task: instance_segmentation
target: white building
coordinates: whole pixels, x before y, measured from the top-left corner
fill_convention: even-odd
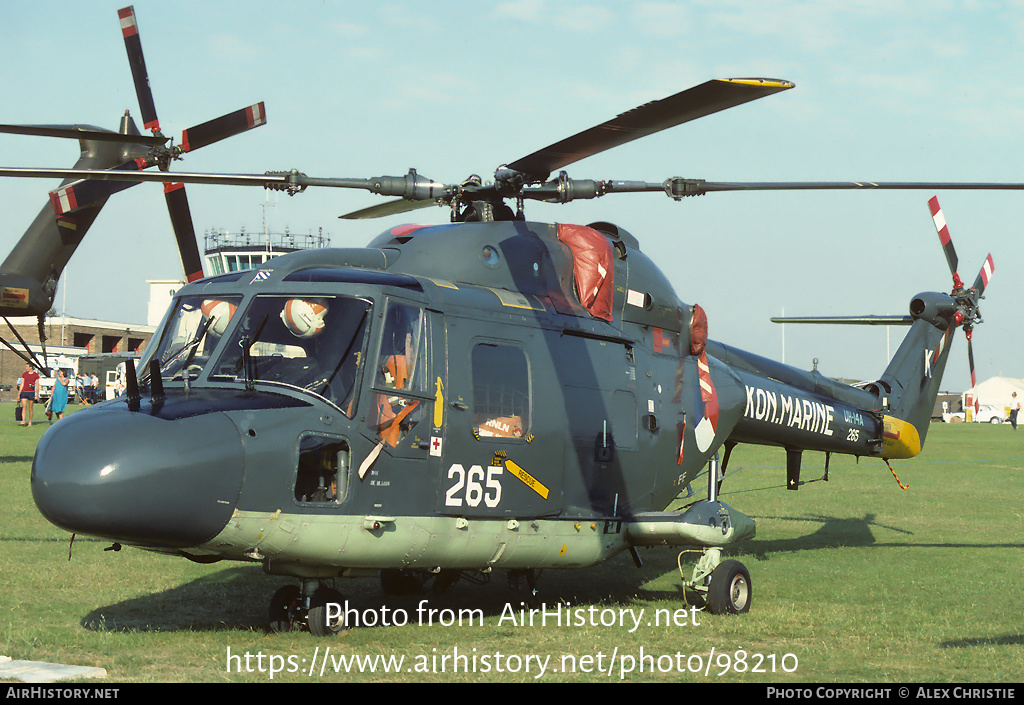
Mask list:
[[[972,408],[976,398],[979,404],[985,404],[1004,409],[1008,413],[1009,409],[1014,402],[1013,393],[1017,394],[1016,399],[1024,403],[1024,379],[1020,379],[1004,377],[993,377],[976,385],[973,389],[969,390],[962,395],[964,409]]]

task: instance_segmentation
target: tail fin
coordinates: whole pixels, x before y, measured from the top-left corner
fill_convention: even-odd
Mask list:
[[[987,257],[973,286],[966,289],[957,271],[958,261],[937,197],[929,200],[929,207],[954,280],[951,294],[932,292],[920,294],[911,301],[909,317],[877,316],[801,319],[772,318],[775,322],[836,323],[867,325],[911,325],[910,330],[880,379],[864,388],[876,395],[884,415],[883,458],[909,458],[919,453],[924,443],[950,349],[952,335],[955,328],[962,325],[967,338],[972,384],[976,383],[971,343],[974,326],[982,320],[978,304],[994,271],[994,263],[991,254]]]
[[[952,333],[957,324],[959,309],[955,298],[934,291],[916,296],[911,305],[912,324],[909,331],[881,378],[873,385],[886,415],[886,457],[911,457],[919,452],[924,443],[950,348]]]
[[[73,213],[56,215],[52,203],[47,203],[0,266],[0,313],[4,316],[39,316],[45,314],[52,306],[59,278],[65,266],[105,203],[105,198],[80,208]],[[75,169],[106,168],[120,161],[122,146],[116,142],[81,138],[81,156],[75,165]],[[80,126],[67,126],[66,132],[76,131]],[[92,128],[86,128],[83,134],[92,132]]]

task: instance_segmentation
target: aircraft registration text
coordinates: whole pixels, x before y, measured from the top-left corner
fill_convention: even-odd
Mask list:
[[[795,429],[817,433],[827,436],[833,436],[834,407],[820,402],[800,398],[796,396],[745,385],[746,397],[745,417]]]

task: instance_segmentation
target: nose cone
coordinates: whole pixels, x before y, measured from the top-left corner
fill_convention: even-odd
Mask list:
[[[228,418],[219,412],[171,420],[158,418],[117,405],[91,408],[71,415],[49,429],[37,448],[32,471],[32,492],[38,508],[49,521],[69,531],[141,545],[180,548],[204,543],[222,530],[235,509],[242,482],[245,459],[238,431]]]

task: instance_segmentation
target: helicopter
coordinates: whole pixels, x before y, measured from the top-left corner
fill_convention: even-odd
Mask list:
[[[140,107],[140,115],[148,135],[141,133],[127,110],[123,115],[117,132],[89,125],[0,125],[0,133],[77,139],[81,146],[81,153],[75,169],[107,169],[135,171],[155,166],[164,171],[186,154],[266,123],[265,105],[261,102],[185,129],[178,145],[163,134],[150,86],[133,6],[119,10],[119,20]],[[0,317],[36,316],[39,322],[39,334],[45,356],[43,317],[52,307],[60,275],[110,195],[135,185],[130,182],[105,183],[70,179],[50,193],[50,203],[44,207],[0,266]],[[202,277],[202,263],[183,183],[164,182],[165,198],[187,281]],[[32,356],[23,354],[4,340],[5,345],[41,371],[44,367]]]
[[[311,177],[295,169],[257,174],[201,174],[169,171],[180,154],[150,124],[152,100],[132,8],[120,12],[143,119],[157,140],[150,142],[126,119],[116,133],[82,127],[2,126],[8,132],[79,138],[84,156],[73,169],[0,168],[1,176],[65,179],[17,248],[27,284],[16,285],[5,262],[3,289],[28,289],[22,314],[43,310],[61,269],[105,202],[115,191],[144,181],[255,186],[297,194],[311,187],[360,189],[393,199],[342,217],[373,218],[442,205],[452,213],[448,224],[391,226],[364,247],[312,250],[283,255],[257,268],[202,278],[187,203],[171,206],[184,268],[191,282],[179,290],[138,365],[128,365],[125,395],[71,414],[46,432],[37,448],[30,476],[34,500],[45,518],[67,531],[197,562],[242,561],[295,581],[277,590],[268,607],[270,629],[332,635],[346,628],[337,578],[377,577],[388,594],[443,587],[463,576],[504,570],[536,591],[536,570],[590,566],[648,546],[692,547],[702,552],[683,588],[699,595],[713,614],[745,614],[752,604],[753,583],[748,569],[722,552],[756,533],[754,520],[720,500],[732,450],[741,442],[786,448],[788,489],[798,490],[804,451],[838,454],[892,461],[920,454],[956,327],[971,337],[994,265],[990,255],[973,285],[965,288],[937,200],[932,214],[955,282],[951,293],[926,292],[912,298],[908,316],[813,321],[909,325],[905,339],[878,381],[855,387],[708,339],[708,318],[699,304],[684,303],[633,234],[609,221],[580,225],[529,221],[525,201],[564,202],[635,192],[663,193],[674,199],[734,190],[1024,188],[1020,185],[857,182],[722,183],[676,177],[656,182],[573,179],[563,169],[584,158],[677,125],[793,88],[790,81],[762,78],[716,79],[640,107],[495,169],[493,180],[434,181],[417,173],[367,178]],[[208,134],[230,136],[265,122],[263,103],[217,120]],[[707,495],[679,509],[668,509],[706,470]],[[71,220],[76,237],[59,239]]]

